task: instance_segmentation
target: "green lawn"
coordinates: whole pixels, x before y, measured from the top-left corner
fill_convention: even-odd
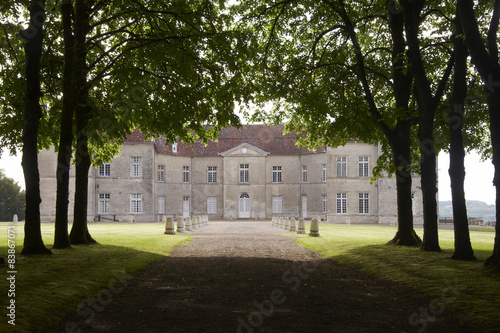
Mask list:
[[[459,316],[468,322],[483,323],[488,329],[500,327],[500,317],[497,312],[500,307],[500,272],[484,269],[483,261],[492,253],[494,237],[494,228],[479,228],[471,229],[471,240],[478,262],[463,262],[450,259],[453,252],[453,230],[439,230],[441,253],[424,252],[416,248],[389,246],[385,245],[395,234],[396,228],[392,227],[372,226],[320,225],[320,237],[315,238],[302,235],[296,240],[299,244],[321,254],[324,258],[330,258],[340,263],[357,267],[373,275],[395,281],[414,290],[429,299],[429,309],[442,314],[442,308],[456,312]],[[422,237],[422,229],[416,229],[417,233]]]
[[[109,298],[121,291],[128,278],[135,272],[145,267],[153,261],[163,258],[176,246],[188,242],[190,238],[182,235],[171,236],[163,234],[164,228],[163,224],[89,224],[91,235],[103,245],[91,246],[75,246],[70,250],[53,250],[54,255],[29,257],[17,256],[16,263],[16,330],[38,330],[58,322],[65,315],[75,311],[77,307],[90,298],[100,298],[105,304]],[[7,309],[9,299],[7,295],[8,285],[6,277],[8,269],[4,266],[0,270],[2,278],[0,282],[0,303],[1,313],[0,332],[12,332],[14,327],[8,324]],[[8,223],[0,223],[0,256],[5,258],[7,254],[7,233]],[[42,224],[43,239],[46,246],[51,247],[53,243],[53,224]],[[17,254],[21,252],[24,235],[23,224],[17,224],[15,237]]]
[[[85,306],[89,298],[107,299],[120,291],[122,286],[133,273],[166,256],[171,249],[190,240],[188,236],[168,236],[163,234],[163,224],[89,224],[91,234],[103,245],[93,246],[76,246],[71,250],[54,250],[54,255],[29,257],[18,256],[16,260],[16,330],[37,330],[58,322],[64,315],[74,313],[79,304]],[[417,249],[383,245],[395,235],[396,227],[320,225],[321,237],[317,238],[294,234],[298,243],[340,263],[361,268],[368,273],[396,281],[417,291],[429,300],[429,305],[443,305],[446,311],[455,311],[464,318],[472,318],[479,322],[483,321],[490,327],[500,327],[500,318],[495,311],[500,305],[500,273],[484,269],[482,261],[492,252],[494,234],[492,229],[475,229],[471,231],[472,243],[479,262],[459,262],[450,259],[453,249],[453,232],[449,230],[440,230],[442,253],[426,253]],[[4,309],[1,314],[4,319],[0,322],[0,332],[11,332],[14,328],[7,324],[6,309],[8,300],[5,296],[9,288],[6,278],[7,267],[2,267],[0,283],[0,308]],[[7,223],[0,223],[0,256],[6,257],[7,251]],[[42,228],[45,245],[52,246],[54,224],[43,224]],[[21,251],[23,239],[23,225],[18,223],[16,231],[17,254]],[[450,285],[458,288],[456,297],[450,293]],[[422,230],[417,229],[418,234],[422,236]],[[442,303],[444,294],[447,302]]]

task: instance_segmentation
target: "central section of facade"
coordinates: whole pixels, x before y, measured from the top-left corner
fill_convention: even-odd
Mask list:
[[[185,215],[207,214],[214,219],[268,219],[275,215],[298,216],[305,217],[313,215],[324,218],[327,213],[326,206],[327,186],[326,171],[326,149],[311,151],[295,146],[295,134],[283,135],[283,126],[246,125],[241,131],[234,128],[223,129],[218,142],[210,142],[206,147],[199,142],[189,146],[182,143],[167,143],[155,142],[156,153],[155,162],[160,173],[165,174],[156,178],[154,191],[157,197],[165,197],[166,206],[164,215]],[[126,151],[145,145],[131,136],[122,150],[122,156],[133,154]],[[184,203],[182,212],[178,209],[181,197]]]

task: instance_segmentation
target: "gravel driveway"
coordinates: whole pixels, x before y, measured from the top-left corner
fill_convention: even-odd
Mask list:
[[[297,245],[292,237],[284,236],[284,230],[271,226],[270,222],[225,221],[221,222],[211,222],[206,226],[188,233],[194,239],[191,243],[175,249],[170,256],[151,265],[128,282],[126,288],[119,294],[88,325],[75,316],[64,321],[76,321],[83,332],[266,332],[271,333],[362,332],[470,332],[474,330],[458,327],[457,320],[445,312],[438,317],[422,314],[415,315],[422,308],[428,307],[430,300],[423,299],[394,283],[372,277],[358,270],[338,264],[330,260],[321,259],[318,255]],[[61,323],[58,332],[65,325]]]

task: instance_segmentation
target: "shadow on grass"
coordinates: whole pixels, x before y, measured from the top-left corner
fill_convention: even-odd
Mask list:
[[[0,324],[0,332],[29,331],[38,331],[61,320],[67,314],[74,311],[82,302],[90,297],[108,297],[118,290],[129,279],[132,274],[145,267],[152,262],[162,259],[164,255],[134,249],[127,247],[111,245],[94,245],[90,246],[75,246],[71,249],[61,250],[53,249],[54,256],[17,256],[16,260],[15,289],[15,301],[16,311],[15,326],[8,325],[5,319]],[[7,279],[0,279],[0,290],[9,290]],[[0,300],[0,308],[5,309],[11,300],[3,297]],[[7,275],[8,268],[4,265],[0,270],[3,276]],[[6,247],[0,247],[1,254],[7,252]]]
[[[453,251],[446,249],[441,252],[425,252],[413,247],[403,247],[391,245],[364,245],[360,246],[345,246],[342,254],[332,255],[330,259],[343,264],[359,268],[372,275],[396,282],[424,296],[430,300],[438,302],[443,296],[451,291],[456,291],[453,299],[445,304],[447,309],[463,317],[465,322],[484,327],[489,330],[494,330],[500,328],[500,318],[497,314],[497,310],[500,306],[500,281],[498,272],[489,270],[484,267],[484,261],[492,252],[484,250],[475,250],[475,255],[482,260],[472,261],[459,261],[450,259]],[[461,286],[453,290],[452,285]]]

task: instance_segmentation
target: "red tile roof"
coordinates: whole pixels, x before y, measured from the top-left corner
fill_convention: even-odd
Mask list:
[[[284,129],[284,125],[243,125],[241,130],[234,127],[225,128],[219,134],[218,142],[211,141],[205,146],[199,139],[193,144],[187,144],[179,142],[177,146],[177,153],[173,153],[171,143],[167,143],[164,137],[158,138],[154,140],[157,151],[161,154],[187,156],[216,156],[220,153],[224,152],[243,143],[247,143],[263,150],[273,155],[298,155],[315,153],[305,148],[298,147],[295,143],[296,133],[283,134]],[[145,142],[145,136],[137,130],[127,136],[125,143],[134,143]],[[325,152],[324,147],[320,147],[316,152]]]

